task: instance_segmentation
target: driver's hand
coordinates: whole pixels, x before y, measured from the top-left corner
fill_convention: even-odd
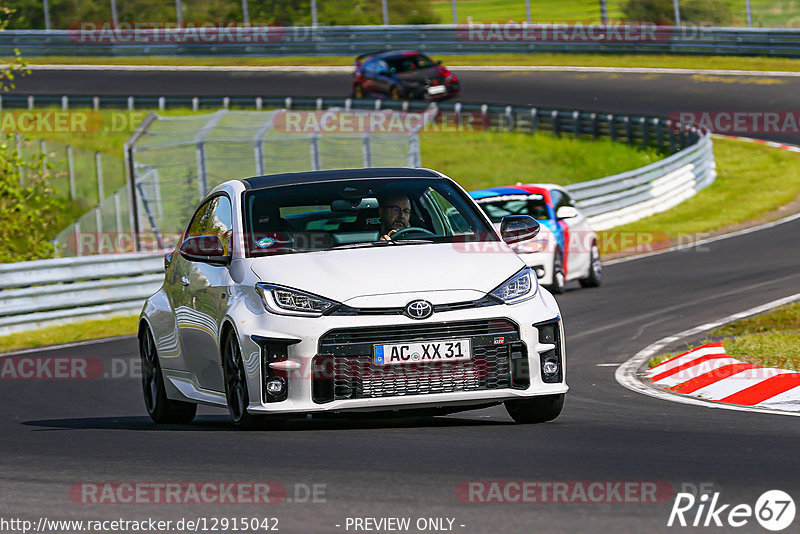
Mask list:
[[[391,240],[391,236],[397,232],[398,230],[396,229],[394,229],[390,231],[385,235],[380,238],[381,241],[387,241]]]

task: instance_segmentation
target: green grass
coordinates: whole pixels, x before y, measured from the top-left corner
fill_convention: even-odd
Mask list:
[[[99,339],[136,334],[138,322],[138,316],[122,316],[109,319],[78,322],[54,327],[17,333],[0,337],[0,352],[7,352],[21,349]]]
[[[739,225],[756,223],[779,218],[787,214],[778,209],[796,200],[800,195],[800,155],[762,145],[723,139],[714,139],[714,146],[718,175],[714,183],[694,196],[668,211],[601,233],[601,244],[605,235],[631,234],[656,236],[659,242],[663,236],[675,242],[688,237],[702,238],[710,233],[716,233]],[[611,252],[610,248],[601,246],[606,253]]]
[[[716,328],[709,333],[708,339],[697,344],[702,345],[713,339],[725,338],[723,344],[728,355],[738,360],[766,367],[775,367],[800,371],[800,302],[796,302],[762,314]],[[658,356],[650,360],[649,368],[679,354],[671,353]],[[685,350],[690,350],[695,347],[688,346]]]
[[[751,0],[751,8],[753,23],[754,26],[774,27],[800,27],[800,0]],[[740,15],[744,20],[744,14]]]
[[[729,356],[742,361],[766,367],[773,367],[800,371],[800,332],[772,332],[760,334],[751,334],[725,340],[723,344]]]
[[[781,331],[800,330],[800,302],[796,302],[759,315],[758,315],[719,327],[710,332],[710,335],[716,337],[768,333],[776,331]]]
[[[536,66],[540,65],[553,66],[631,67],[709,69],[734,70],[783,71],[800,72],[800,59],[757,57],[670,55],[617,55],[595,54],[501,54],[443,55],[434,53],[430,54],[436,59],[441,59],[445,64],[454,68],[462,66],[503,65]],[[138,56],[122,57],[91,57],[50,56],[25,58],[30,64],[143,65],[238,66],[353,66],[353,56],[258,56],[236,57],[223,56],[179,57]]]
[[[655,149],[641,150],[622,144],[606,140],[593,141],[558,138],[549,134],[540,134],[472,132],[468,133],[423,133],[420,137],[423,166],[439,170],[456,180],[467,190],[525,182],[549,182],[563,185],[590,180],[640,167],[659,160],[664,156]]]
[[[600,2],[596,0],[530,0],[532,21],[545,23],[556,22],[601,22]],[[525,2],[521,0],[458,0],[457,7],[458,23],[463,24],[471,20],[475,22],[506,22],[510,21],[521,22],[525,20]],[[452,24],[451,0],[433,0],[432,4],[434,13],[440,17],[440,23]],[[613,20],[622,18],[622,14],[619,8],[622,1],[608,0],[608,17]]]

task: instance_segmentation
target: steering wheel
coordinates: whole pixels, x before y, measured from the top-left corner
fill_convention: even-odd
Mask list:
[[[399,230],[391,236],[391,240],[395,240],[404,235],[414,232],[422,234],[421,238],[422,237],[438,237],[438,235],[424,228],[420,227],[407,227]]]

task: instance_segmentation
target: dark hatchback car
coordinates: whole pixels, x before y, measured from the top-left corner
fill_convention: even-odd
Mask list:
[[[392,51],[364,54],[356,58],[352,92],[355,99],[370,96],[387,96],[393,99],[413,99],[438,100],[452,97],[458,94],[460,87],[458,78],[439,61],[435,62],[426,55],[416,51]]]

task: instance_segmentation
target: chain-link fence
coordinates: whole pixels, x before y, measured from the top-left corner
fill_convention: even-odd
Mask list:
[[[49,182],[58,195],[73,200],[86,209],[96,206],[106,197],[107,192],[116,190],[125,185],[124,161],[122,157],[87,150],[42,139],[31,139],[16,133],[15,138],[16,148],[27,162],[43,155],[46,166],[45,173]],[[30,169],[22,168],[22,182],[30,178]]]
[[[152,112],[126,144],[126,153],[135,199],[130,198],[130,185],[123,186],[59,235],[56,240],[60,255],[77,255],[128,251],[133,247],[132,238],[137,240],[136,249],[162,249],[172,246],[201,198],[210,190],[224,181],[260,175],[317,170],[372,167],[417,167],[421,165],[418,133],[436,113],[435,107],[423,112],[401,112],[386,110],[314,110],[230,111],[225,109],[209,114],[180,117],[164,117]]]

